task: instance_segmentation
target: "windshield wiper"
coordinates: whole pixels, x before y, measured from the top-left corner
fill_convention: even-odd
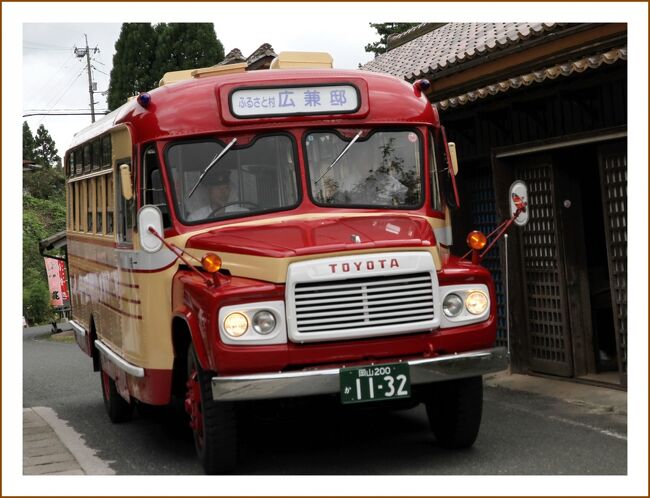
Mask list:
[[[186,200],[190,198],[202,180],[208,172],[227,152],[238,140],[234,137],[231,142],[227,144],[225,148],[215,156],[202,172],[198,180],[189,193],[186,197]]]
[[[319,179],[314,182],[315,185],[319,183],[320,181],[334,166],[350,148],[358,139],[362,135],[363,131],[361,129],[352,139],[349,143],[327,169],[320,177]]]

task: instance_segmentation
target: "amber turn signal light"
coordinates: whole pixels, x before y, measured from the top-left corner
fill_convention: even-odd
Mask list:
[[[482,232],[478,231],[473,231],[468,234],[467,243],[470,248],[474,250],[478,250],[482,249],[486,246],[487,242],[487,238]]]
[[[209,273],[216,273],[221,269],[222,265],[222,261],[220,257],[216,254],[212,253],[207,253],[201,260],[202,268]]]

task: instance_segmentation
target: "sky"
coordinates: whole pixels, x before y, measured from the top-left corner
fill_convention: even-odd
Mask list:
[[[85,57],[76,57],[74,47],[85,47],[87,34],[91,57],[92,77],[99,93],[94,94],[96,112],[107,109],[105,92],[108,88],[116,42],[119,36],[121,23],[30,23],[23,24],[22,42],[23,78],[23,100],[22,115],[34,135],[42,123],[54,139],[61,156],[70,144],[73,134],[92,122],[90,116],[26,116],[46,112],[89,112],[90,106],[89,86]],[[364,51],[365,44],[379,40],[379,35],[371,28],[367,17],[344,17],[332,23],[320,23],[309,28],[309,36],[306,36],[306,26],[287,16],[280,16],[276,22],[268,22],[265,15],[256,16],[244,31],[239,24],[231,22],[230,17],[220,11],[219,15],[207,16],[202,21],[214,23],[216,35],[223,45],[226,54],[234,48],[239,48],[246,57],[264,43],[270,43],[276,52],[287,51],[327,51],[333,56],[335,68],[356,69],[358,64],[370,61],[375,55]],[[312,17],[307,10],[305,16]]]
[[[637,353],[647,351],[647,236],[647,59],[647,3],[599,3],[428,3],[387,2],[355,3],[181,3],[167,2],[133,3],[59,2],[37,3],[2,2],[2,202],[3,262],[2,364],[3,436],[11,427],[12,437],[3,437],[2,494],[61,495],[94,493],[148,495],[221,493],[230,494],[373,494],[377,495],[480,494],[590,494],[601,495],[642,494],[647,488],[647,390],[637,381],[647,378],[647,359]],[[631,206],[628,255],[634,277],[629,283],[629,313],[642,309],[630,327],[630,356],[629,419],[630,447],[628,461],[629,478],[567,476],[563,478],[525,477],[470,477],[460,480],[451,476],[375,476],[371,479],[357,476],[272,478],[261,476],[220,480],[172,478],[87,478],[82,487],[63,478],[53,481],[22,476],[21,459],[16,453],[20,443],[22,371],[20,348],[21,307],[20,240],[22,221],[16,169],[20,153],[21,123],[26,119],[34,133],[41,122],[49,130],[62,156],[75,133],[90,123],[90,117],[22,117],[36,110],[88,109],[88,82],[83,61],[75,57],[72,48],[85,46],[85,33],[90,47],[100,49],[93,56],[93,76],[99,92],[107,90],[113,52],[122,22],[212,22],[226,52],[238,47],[246,57],[263,43],[270,43],[276,51],[329,51],[337,68],[352,68],[373,58],[363,47],[379,38],[369,22],[505,21],[628,22],[630,102],[635,104],[628,107],[630,159],[629,195]],[[96,93],[97,109],[106,109],[105,98]]]

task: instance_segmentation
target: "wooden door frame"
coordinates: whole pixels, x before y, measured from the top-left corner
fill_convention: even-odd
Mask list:
[[[512,160],[527,155],[550,153],[559,149],[588,144],[600,145],[627,137],[627,126],[622,126],[591,132],[586,132],[549,140],[542,140],[492,149],[490,158],[493,175],[493,185],[495,192],[495,202],[498,220],[509,218],[509,186],[516,179]],[[523,258],[521,252],[522,239],[520,231],[515,228],[509,231],[509,262],[508,281],[510,300],[510,328],[515,331],[526,330],[528,313],[528,302],[524,279],[517,277],[523,274]],[[595,371],[595,360],[591,352],[593,338],[591,333],[584,334],[584,330],[575,334],[572,326],[571,337],[575,376]],[[511,359],[513,371],[526,372],[530,371],[530,365],[528,333],[520,333],[510,334]],[[587,320],[591,324],[590,317],[585,318],[584,310],[573,310],[569,309],[569,319],[572,325]],[[501,254],[501,265],[502,275],[506,276],[504,250]],[[584,282],[583,277],[579,277],[578,286],[589,285]],[[567,249],[562,243],[565,258]],[[569,254],[570,259],[574,258],[577,254]]]

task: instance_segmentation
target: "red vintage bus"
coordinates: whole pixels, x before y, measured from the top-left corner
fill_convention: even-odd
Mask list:
[[[193,432],[197,453],[207,474],[234,471],[237,452],[236,403],[245,401],[326,395],[348,404],[377,402],[425,404],[433,433],[441,446],[453,448],[472,446],[480,427],[482,400],[482,375],[506,368],[506,349],[496,347],[496,293],[490,273],[477,263],[451,256],[450,210],[459,206],[454,176],[457,170],[453,145],[447,143],[437,112],[425,98],[426,82],[407,83],[389,76],[353,70],[313,69],[327,57],[293,53],[292,69],[286,69],[282,53],[269,70],[246,72],[242,64],[165,74],[160,87],[139,96],[77,135],[66,155],[68,216],[67,241],[75,338],[101,374],[102,393],[109,418],[116,423],[129,420],[135,403],[165,405],[181,399]],[[473,236],[475,250],[486,244],[483,236]]]

